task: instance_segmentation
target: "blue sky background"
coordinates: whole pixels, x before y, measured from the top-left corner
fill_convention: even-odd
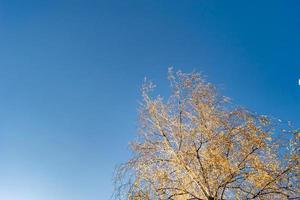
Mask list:
[[[111,178],[115,165],[126,160],[129,155],[128,142],[135,137],[137,122],[137,105],[140,98],[139,89],[145,75],[157,83],[159,93],[164,94],[167,90],[166,72],[169,66],[189,72],[194,69],[203,73],[236,103],[263,114],[271,114],[284,120],[292,120],[296,126],[300,127],[300,87],[297,82],[300,77],[300,2],[296,0],[286,1],[221,1],[182,0],[162,1],[131,0],[127,1],[55,0],[32,1],[0,0],[0,200],[102,200],[109,199],[112,190]]]

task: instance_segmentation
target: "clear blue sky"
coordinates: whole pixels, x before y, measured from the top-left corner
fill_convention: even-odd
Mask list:
[[[230,1],[173,0],[169,1],[137,0],[133,1],[47,0],[26,1],[0,0],[0,200],[107,200],[112,192],[111,178],[115,165],[126,160],[129,156],[128,141],[135,137],[137,122],[137,105],[140,98],[139,88],[145,75],[157,82],[159,93],[164,94],[167,89],[166,73],[169,66],[188,72],[194,69],[207,75],[209,80],[219,86],[223,94],[232,98],[234,102],[264,114],[271,114],[284,120],[292,120],[296,126],[300,127],[300,87],[297,82],[300,77],[300,2],[295,0],[287,1]]]

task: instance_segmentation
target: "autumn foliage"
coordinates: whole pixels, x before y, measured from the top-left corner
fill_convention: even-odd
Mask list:
[[[299,132],[281,122],[265,115],[259,115],[242,108],[232,105],[228,98],[219,95],[214,86],[204,80],[200,74],[196,73],[187,74],[180,72],[174,73],[170,69],[169,76],[172,94],[167,100],[159,96],[152,98],[151,93],[155,85],[147,81],[143,86],[142,92],[143,100],[140,107],[140,127],[137,139],[131,143],[133,155],[129,161],[118,168],[115,178],[116,182],[116,190],[115,197],[122,199],[156,200],[163,200],[167,199],[182,200],[193,199],[197,200],[244,199],[300,199]]]

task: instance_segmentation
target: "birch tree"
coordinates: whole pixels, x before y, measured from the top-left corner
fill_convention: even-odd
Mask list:
[[[233,105],[228,98],[219,95],[214,85],[205,81],[201,75],[195,72],[188,74],[179,71],[175,73],[170,69],[168,76],[170,82],[171,94],[167,99],[152,95],[155,85],[149,81],[144,84],[142,90],[143,101],[140,106],[139,113],[140,118],[138,135],[136,140],[131,142],[132,158],[118,168],[115,178],[116,190],[115,197],[122,199],[139,200],[163,200],[167,199],[182,200],[198,200],[253,199],[267,200],[296,199],[300,199],[299,148],[299,131],[292,129],[290,125],[285,125],[280,121],[264,115],[259,115],[246,109]]]

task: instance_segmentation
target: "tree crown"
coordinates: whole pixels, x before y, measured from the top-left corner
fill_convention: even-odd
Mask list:
[[[288,128],[282,130],[282,123],[270,117],[251,112],[246,109],[232,105],[227,98],[218,94],[214,85],[205,81],[201,75],[194,72],[189,74],[180,72],[174,73],[170,68],[168,77],[170,81],[172,94],[165,102],[160,96],[153,98],[151,93],[155,86],[150,82],[146,82],[142,88],[143,101],[140,107],[140,123],[138,139],[130,144],[134,155],[130,160],[119,167],[115,178],[117,187],[116,196],[129,199],[216,199],[291,199],[300,198],[299,180],[299,131]]]

